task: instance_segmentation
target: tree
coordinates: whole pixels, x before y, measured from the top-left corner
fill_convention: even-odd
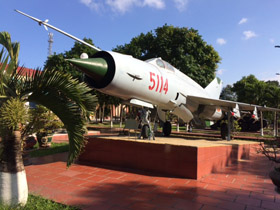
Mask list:
[[[96,91],[95,92],[96,96],[97,95],[99,106],[99,117],[100,123],[102,123],[106,114],[105,113],[105,109],[108,105],[110,109],[110,113],[112,113],[112,106],[118,106],[120,104],[121,100],[122,99],[112,96]],[[111,126],[112,124],[112,114],[111,117]]]
[[[227,85],[227,86],[223,88],[220,96],[220,99],[226,100],[237,101],[237,97],[235,92],[232,91],[232,87],[231,85]]]
[[[89,57],[92,57],[96,52],[95,50],[85,45],[78,42],[75,42],[74,46],[72,47],[70,51],[65,51],[64,53],[56,54],[53,55],[49,57],[48,58],[45,63],[44,68],[52,69],[56,69],[58,71],[70,73],[74,78],[78,78],[80,80],[78,81],[83,81],[83,74],[70,64],[66,59],[75,58],[79,58],[82,53],[87,53]],[[94,45],[91,39],[84,38],[83,40],[88,43],[92,45]]]
[[[280,89],[278,81],[259,81],[254,75],[250,75],[246,77],[244,77],[239,81],[236,82],[233,86],[232,90],[236,93],[238,101],[246,103],[259,105],[271,107],[275,108],[279,108],[280,100]],[[266,112],[265,111],[264,116],[267,120],[273,120],[274,116],[271,112]]]
[[[236,93],[238,101],[246,103],[254,104],[271,107],[278,108],[278,107],[280,103],[280,92],[279,83],[276,81],[269,81],[265,82],[263,81],[259,81],[254,75],[250,75],[246,77],[244,77],[239,81],[236,82],[233,86],[232,90]]]
[[[267,81],[266,83],[266,87],[264,93],[265,91],[265,105],[271,107],[279,108],[280,100],[280,91],[279,82],[277,81]]]
[[[233,84],[233,89],[232,89],[237,95],[237,101],[251,104],[264,105],[265,105],[265,100],[264,95],[265,91],[266,83],[262,81],[259,81],[254,75],[250,75],[246,77],[244,77],[239,81]]]
[[[217,66],[221,59],[212,46],[207,44],[198,33],[198,31],[192,28],[189,29],[184,27],[182,28],[165,25],[154,30],[156,32],[149,32],[146,34],[141,33],[140,35],[132,39],[130,43],[128,44],[118,46],[113,50],[118,52],[131,55],[136,58],[144,60],[156,57],[160,57],[168,62],[196,81],[202,86],[205,87],[214,79]]]
[[[93,95],[89,93],[91,89],[84,83],[80,82],[69,74],[51,69],[46,69],[42,71],[37,70],[33,75],[24,75],[24,69],[17,70],[17,65],[13,61],[13,57],[6,68],[6,60],[5,53],[0,53],[0,124],[1,152],[0,156],[1,161],[0,170],[0,201],[9,205],[15,205],[21,203],[23,206],[27,200],[28,192],[25,172],[22,160],[21,151],[21,144],[22,138],[21,133],[24,132],[26,121],[24,106],[25,102],[32,102],[43,105],[57,115],[64,125],[67,130],[69,138],[69,151],[67,164],[68,168],[78,156],[85,144],[83,135],[86,131],[85,125],[88,112],[94,110],[96,105],[96,99]],[[13,46],[4,46],[7,50],[12,49],[15,45],[9,40],[5,43],[11,43]],[[11,73],[7,73],[6,69],[12,69]]]

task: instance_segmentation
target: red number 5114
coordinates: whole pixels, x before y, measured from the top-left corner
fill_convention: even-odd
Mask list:
[[[166,95],[168,91],[168,80],[166,77],[165,82],[163,85],[163,80],[164,80],[162,76],[156,75],[155,73],[151,72],[150,73],[150,82],[153,83],[149,86],[149,90],[151,90],[155,89],[155,91],[161,93],[163,91]]]

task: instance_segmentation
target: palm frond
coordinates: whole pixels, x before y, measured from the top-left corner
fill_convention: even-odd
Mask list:
[[[10,75],[16,72],[18,67],[17,62],[13,59],[11,60],[10,60],[9,64],[7,66],[6,70],[6,74]]]
[[[84,83],[80,83],[77,79],[74,79],[70,74],[64,73],[59,72],[54,70],[49,70],[39,71],[37,70],[31,77],[25,76],[25,85],[29,86],[33,85],[30,87],[32,90],[34,85],[46,94],[48,94],[49,88],[53,91],[58,91],[62,93],[68,97],[70,101],[75,101],[82,110],[83,113],[86,110],[91,110],[95,108],[95,106],[92,102],[92,95],[88,93],[92,90]],[[29,88],[24,87],[25,90]],[[19,70],[19,74],[21,74],[20,72]]]
[[[14,96],[16,96],[15,92],[11,91],[10,87],[7,84],[9,80],[11,75],[14,73],[16,73],[16,70],[18,67],[15,61],[11,59],[9,59],[9,56],[7,52],[6,52],[3,47],[2,50],[0,52],[0,95],[3,97],[8,95],[16,97]]]
[[[7,56],[5,56],[4,49],[3,47],[0,53],[0,94],[3,95],[4,95],[5,90],[4,89],[4,81],[5,71],[8,61],[9,57]]]
[[[20,46],[21,45],[17,42],[11,42],[11,37],[9,33],[4,31],[5,32],[0,32],[0,44],[4,46],[9,54],[12,61],[13,60],[17,65],[18,61],[18,58]]]
[[[18,59],[20,47],[20,43],[18,42],[14,42],[13,44],[12,42],[13,57],[14,62],[15,60],[15,64],[18,64]]]
[[[9,85],[10,87],[14,87],[13,91],[16,89],[22,98],[42,105],[48,108],[58,116],[65,126],[67,130],[69,138],[69,154],[67,164],[67,166],[70,166],[80,153],[85,143],[83,135],[86,131],[85,127],[87,112],[96,110],[95,109],[97,99],[90,93],[91,89],[84,83],[80,83],[68,74],[64,74],[53,70],[47,70],[43,71],[37,71],[31,76],[25,75],[24,80],[22,77],[21,72],[14,74]]]

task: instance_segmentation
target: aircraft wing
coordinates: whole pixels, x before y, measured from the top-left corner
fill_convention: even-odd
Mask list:
[[[239,106],[240,110],[249,111],[254,111],[256,107],[258,111],[271,111],[280,112],[280,109],[263,106],[238,102],[226,100],[214,99],[187,95],[189,96],[185,96],[188,102],[189,100],[191,101],[198,104],[205,105],[212,105],[219,106],[225,109],[226,110],[229,108],[235,108],[237,104]]]

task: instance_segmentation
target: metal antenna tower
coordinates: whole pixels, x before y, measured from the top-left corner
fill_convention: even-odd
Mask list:
[[[53,33],[49,32],[48,34],[49,38],[48,40],[49,44],[48,51],[48,56],[51,56],[52,55],[52,51],[53,37]]]

